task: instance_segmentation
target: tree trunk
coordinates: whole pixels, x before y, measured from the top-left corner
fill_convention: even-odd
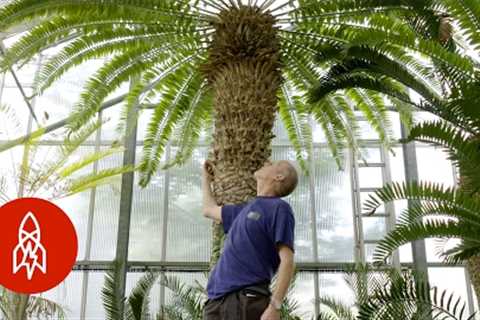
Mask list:
[[[212,194],[219,205],[241,203],[249,200],[256,195],[256,183],[253,174],[271,155],[271,141],[273,137],[272,129],[274,124],[278,100],[277,95],[281,82],[279,55],[279,45],[274,26],[274,18],[270,15],[258,13],[254,7],[243,6],[239,8],[232,8],[219,14],[220,20],[215,23],[216,31],[213,38],[208,62],[204,65],[214,96],[215,128],[209,158],[212,162],[214,171],[213,187]],[[223,233],[222,226],[214,225],[211,261],[211,268],[217,261],[221,252]]]
[[[479,308],[480,306],[480,257],[473,257],[467,260],[467,270],[469,274],[474,291],[479,302]]]

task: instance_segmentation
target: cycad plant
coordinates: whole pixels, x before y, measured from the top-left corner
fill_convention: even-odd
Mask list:
[[[311,129],[308,124],[309,110],[323,130],[329,145],[338,163],[342,162],[342,150],[347,146],[357,147],[357,129],[353,106],[357,107],[367,118],[385,143],[389,142],[389,124],[383,95],[374,90],[357,90],[347,93],[331,93],[309,104],[304,93],[322,83],[322,74],[337,60],[337,52],[349,54],[348,47],[369,48],[374,54],[387,51],[400,61],[405,53],[417,52],[428,54],[433,50],[432,57],[441,62],[453,55],[439,43],[424,36],[443,21],[432,1],[425,1],[319,0],[299,1],[275,0],[78,0],[74,1],[52,0],[12,0],[0,9],[0,31],[28,21],[35,26],[10,47],[2,61],[2,69],[14,64],[21,66],[36,54],[53,46],[63,46],[42,67],[34,94],[40,94],[72,67],[95,58],[111,57],[91,78],[74,109],[68,128],[73,132],[88,123],[99,109],[105,98],[123,83],[136,78],[121,112],[123,120],[135,104],[150,104],[155,108],[148,126],[140,168],[141,174],[140,184],[145,186],[159,167],[161,155],[168,141],[180,145],[170,165],[183,163],[189,156],[203,129],[211,130],[213,138],[209,156],[214,168],[213,194],[219,204],[244,202],[256,194],[253,174],[271,155],[272,130],[277,112],[285,126],[297,154],[298,161],[304,167],[304,158],[311,148]],[[215,263],[220,251],[221,227],[215,224],[213,249],[211,262]],[[462,75],[472,71],[468,60],[457,59],[453,70]],[[367,79],[371,89],[376,89],[384,84]],[[123,121],[118,124],[119,133],[124,133],[126,127]],[[399,110],[408,115],[408,108],[399,102]],[[402,92],[397,99],[411,103]]]
[[[413,240],[436,237],[446,239],[457,239],[461,240],[452,247],[443,246],[439,252],[446,262],[456,263],[466,261],[476,293],[480,295],[480,200],[478,196],[480,185],[479,171],[480,167],[480,143],[478,139],[480,132],[480,118],[476,110],[476,104],[479,98],[479,82],[456,88],[448,104],[449,110],[444,112],[452,122],[440,120],[421,123],[412,128],[408,141],[415,140],[436,145],[445,148],[449,158],[458,169],[461,179],[459,186],[444,186],[440,184],[413,181],[404,183],[395,183],[386,186],[377,191],[365,204],[365,211],[374,212],[382,203],[405,199],[417,201],[402,214],[395,229],[388,234],[378,245],[374,257],[378,261],[383,261],[398,247]],[[452,243],[445,240],[444,245]]]
[[[121,148],[110,148],[105,150],[84,155],[78,160],[72,162],[72,156],[78,152],[78,148],[84,143],[90,135],[100,128],[101,122],[97,121],[84,127],[68,138],[63,145],[54,148],[50,158],[43,163],[39,163],[35,157],[40,146],[41,133],[33,136],[24,146],[22,159],[17,163],[13,163],[14,171],[2,172],[0,179],[0,205],[19,197],[39,197],[53,201],[102,185],[107,184],[120,177],[122,173],[131,172],[134,168],[127,166],[106,169],[91,173],[81,173],[81,169],[85,168],[94,162],[105,158],[122,151]],[[0,316],[8,320],[23,320],[31,318],[53,317],[64,318],[65,313],[61,306],[40,296],[33,296],[16,294],[1,287],[0,296]],[[6,106],[0,106],[0,114],[10,119],[11,123],[18,124],[20,123],[12,109]],[[18,185],[13,189],[9,180]]]
[[[165,275],[158,272],[149,271],[145,273],[135,285],[128,297],[126,298],[115,296],[119,293],[115,288],[115,272],[118,272],[118,268],[114,268],[106,274],[104,286],[102,289],[102,299],[106,314],[106,320],[113,320],[121,319],[130,320],[148,320],[154,318],[158,320],[202,320],[204,304],[207,299],[205,288],[198,282],[193,285],[188,285],[180,281],[178,277]],[[160,306],[160,310],[154,315],[151,306],[149,297],[152,289],[156,282],[170,290],[172,298],[168,304]],[[292,290],[295,280],[292,280],[292,285],[282,307],[281,314],[281,318],[285,320],[299,320],[300,318],[295,315],[298,304],[291,296]],[[119,316],[123,309],[123,317]]]
[[[344,302],[335,298],[327,296],[320,298],[321,312],[318,319],[325,320],[382,320],[433,319],[437,318],[455,320],[474,319],[474,315],[466,314],[466,304],[461,298],[445,290],[440,290],[436,287],[431,287],[428,283],[416,282],[412,272],[405,270],[401,272],[395,269],[376,269],[366,265],[357,265],[353,267],[346,267],[345,280],[355,297],[355,302],[353,306],[348,305]]]

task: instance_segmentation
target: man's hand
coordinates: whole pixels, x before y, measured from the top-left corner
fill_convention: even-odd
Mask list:
[[[203,204],[203,214],[205,217],[213,219],[215,222],[220,223],[221,221],[221,207],[217,205],[217,204],[213,198],[211,192],[211,187],[210,185],[213,178],[213,167],[210,161],[206,160],[202,168],[202,182]]]
[[[213,178],[213,168],[211,162],[208,160],[206,160],[202,168],[202,175],[205,180],[209,182],[211,182]]]
[[[273,306],[269,304],[269,305],[265,311],[263,313],[260,319],[261,320],[280,320],[280,311],[277,310],[273,308]]]

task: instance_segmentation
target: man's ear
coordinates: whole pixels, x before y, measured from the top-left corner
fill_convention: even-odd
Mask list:
[[[275,180],[278,181],[283,181],[285,178],[286,177],[282,174],[278,174],[275,176]]]

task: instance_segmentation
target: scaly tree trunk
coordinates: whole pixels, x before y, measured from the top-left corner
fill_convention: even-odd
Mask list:
[[[241,203],[254,197],[256,193],[256,182],[252,174],[271,156],[272,131],[277,107],[277,93],[281,84],[279,45],[272,15],[260,14],[255,7],[242,6],[229,9],[219,14],[220,19],[214,24],[216,29],[210,49],[209,60],[203,67],[208,77],[214,96],[215,129],[209,157],[214,168],[213,195],[219,205]],[[223,235],[222,227],[214,224],[213,231],[213,243],[211,259],[211,268],[217,261],[221,251]]]
[[[476,295],[478,300],[480,301],[480,257],[473,257],[467,260],[467,269]],[[479,308],[480,306],[480,302],[479,303]]]

